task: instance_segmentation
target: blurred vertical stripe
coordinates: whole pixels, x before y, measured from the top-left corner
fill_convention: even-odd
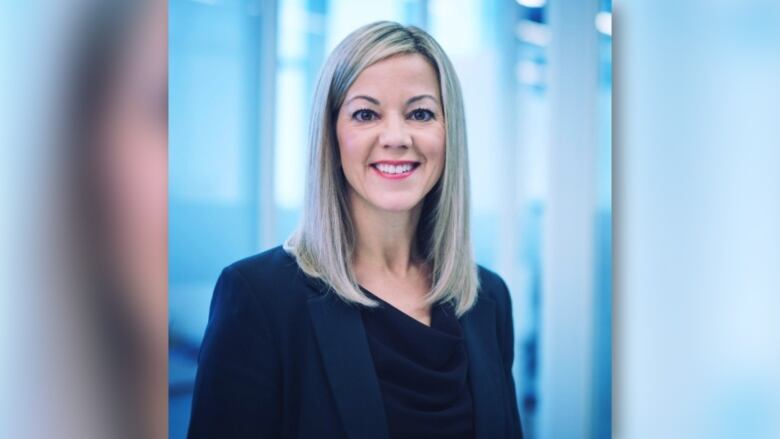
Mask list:
[[[686,1],[617,2],[615,10],[615,207],[615,434],[622,438],[780,438],[780,216],[780,17],[780,2],[751,0],[740,2]]]

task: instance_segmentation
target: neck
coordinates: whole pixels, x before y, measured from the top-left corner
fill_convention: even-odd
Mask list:
[[[353,263],[357,271],[369,270],[375,272],[382,272],[403,278],[411,274],[416,268],[420,259],[416,247],[416,231],[422,207],[421,203],[408,211],[389,212],[377,210],[353,195],[350,206],[356,241],[353,257]]]

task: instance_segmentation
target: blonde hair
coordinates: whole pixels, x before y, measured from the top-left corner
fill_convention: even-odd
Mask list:
[[[308,275],[323,280],[343,301],[376,307],[376,302],[361,292],[351,266],[355,242],[353,225],[349,212],[346,180],[339,166],[339,152],[335,129],[335,121],[348,89],[364,69],[379,61],[399,54],[420,54],[428,60],[437,72],[446,129],[446,150],[443,174],[432,190],[426,195],[417,229],[417,250],[431,268],[432,288],[425,297],[428,304],[451,301],[458,316],[466,312],[476,301],[479,282],[471,245],[469,219],[469,185],[466,128],[460,85],[451,62],[437,42],[420,28],[384,21],[367,24],[348,35],[334,50],[324,65],[315,91],[310,125],[308,173],[302,222],[283,247],[295,257],[300,268]]]

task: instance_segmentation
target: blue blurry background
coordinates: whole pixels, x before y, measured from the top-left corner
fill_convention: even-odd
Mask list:
[[[470,150],[473,205],[473,231],[478,262],[498,272],[508,282],[513,298],[516,338],[515,378],[524,429],[528,438],[611,437],[611,216],[611,144],[612,50],[610,1],[478,0],[275,0],[171,0],[169,4],[169,339],[169,437],[182,438],[186,433],[199,345],[206,323],[213,286],[221,269],[233,261],[280,244],[293,230],[300,216],[304,187],[307,128],[313,87],[321,64],[335,45],[352,30],[373,20],[392,20],[424,28],[439,41],[456,66],[464,91]]]

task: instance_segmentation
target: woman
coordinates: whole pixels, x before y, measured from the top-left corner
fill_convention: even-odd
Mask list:
[[[504,282],[495,274],[474,264],[469,234],[467,150],[462,96],[454,68],[438,44],[423,30],[380,21],[358,29],[337,46],[323,68],[314,98],[306,203],[301,227],[284,245],[227,266],[217,283],[199,361],[189,433],[191,437],[423,438],[446,437],[522,437],[512,376],[513,338],[510,297]]]

